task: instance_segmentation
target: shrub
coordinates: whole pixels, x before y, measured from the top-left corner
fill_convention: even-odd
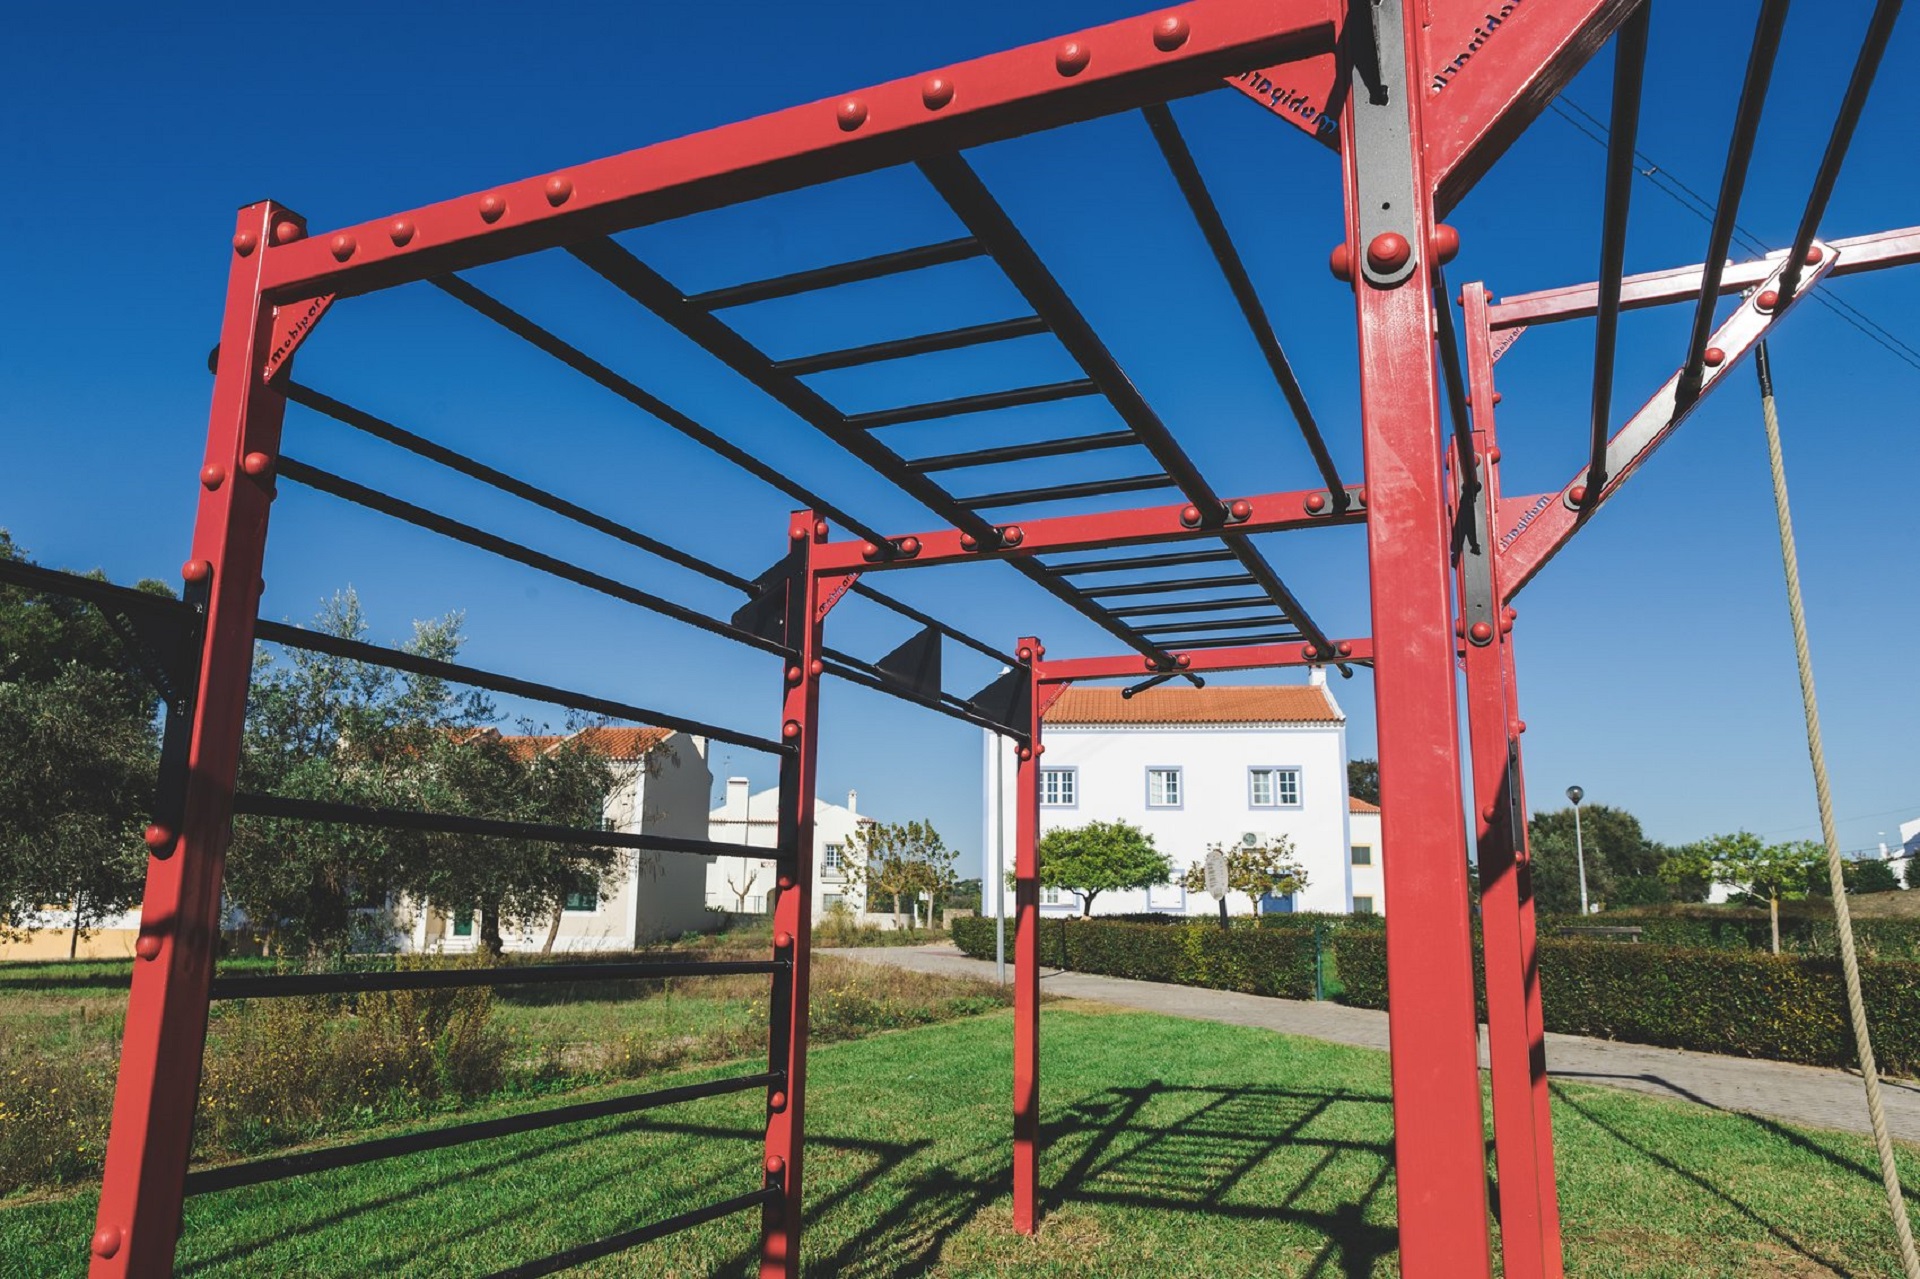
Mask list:
[[[1610,911],[1594,916],[1541,916],[1539,934],[1550,939],[1560,927],[1605,926],[1642,928],[1642,942],[1703,948],[1771,951],[1769,912],[1763,908],[1691,906],[1657,911]],[[1829,900],[1802,903],[1783,903],[1780,921],[1782,953],[1837,956],[1837,937]],[[1853,920],[1857,946],[1863,955],[1920,960],[1920,918],[1856,916]]]
[[[1204,919],[1183,920],[1175,926],[1077,918],[1040,920],[1040,962],[1049,966],[1102,975],[1301,999],[1313,998],[1315,941],[1313,929],[1238,926],[1227,931]],[[963,952],[979,959],[994,955],[994,921],[990,919],[954,920],[953,938]]]

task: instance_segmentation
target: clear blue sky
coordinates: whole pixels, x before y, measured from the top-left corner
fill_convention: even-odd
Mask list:
[[[233,208],[271,195],[326,229],[1125,15],[1126,3],[871,3],[333,6],[321,11],[35,6],[13,15],[0,57],[0,160],[14,177],[0,238],[0,523],[44,563],[172,579],[188,545]],[[1521,677],[1533,798],[1544,806],[1572,781],[1674,842],[1733,827],[1812,836],[1814,818],[1753,381],[1744,368],[1519,600]],[[1817,306],[1801,307],[1773,344],[1843,842],[1857,848],[1920,812],[1920,662],[1916,662],[1920,374]],[[750,575],[780,551],[787,502],[422,285],[338,307],[300,357],[300,379]],[[978,152],[975,164],[1206,471],[1229,493],[1313,484],[1308,459],[1137,117],[1123,117]],[[465,609],[472,661],[764,732],[774,727],[779,676],[769,660],[289,485],[274,513],[265,614],[303,620],[329,592],[352,582],[386,642],[419,617]],[[1347,474],[1360,476],[1350,298],[1323,265],[1341,230],[1335,157],[1225,91],[1176,108]],[[482,271],[474,278],[679,406],[871,520],[904,533],[929,517],[567,260],[547,256]],[[685,289],[713,286],[947,237],[955,225],[913,174],[891,172],[642,232],[626,241]],[[1603,151],[1548,113],[1453,216],[1465,245],[1449,276],[1506,294],[1592,278]],[[973,730],[860,690],[830,684],[820,792],[889,819],[929,816],[971,859],[978,851],[979,738]],[[1715,190],[1756,2],[1657,8],[1641,148],[1696,190]],[[717,612],[733,595],[296,410],[287,452]],[[1741,222],[1773,246],[1788,240],[1870,5],[1849,1],[1796,7]],[[782,354],[1015,313],[1009,289],[977,262],[740,316],[749,334]],[[1582,461],[1591,327],[1531,332],[1499,367],[1508,492],[1557,487]],[[1920,222],[1910,123],[1920,116],[1920,28],[1901,28],[1823,231],[1835,237]],[[998,642],[1035,630],[1057,655],[1111,651],[1102,634],[1002,567],[891,576],[898,594]],[[863,409],[1064,374],[1042,338],[966,358],[822,381],[845,407]],[[1267,552],[1329,632],[1366,632],[1363,542],[1350,529],[1267,540]],[[1688,315],[1673,307],[1626,319],[1615,417],[1635,409],[1679,359]],[[1707,236],[1700,220],[1642,182],[1636,192],[1629,270],[1696,262]],[[1911,269],[1830,286],[1907,342],[1920,346]],[[834,615],[833,643],[875,657],[907,634],[899,622],[857,603]],[[1337,681],[1359,755],[1372,751],[1371,686]],[[1603,53],[1568,96],[1604,117],[1611,56]],[[964,423],[892,431],[902,448],[948,451]],[[1030,409],[1046,429],[1106,425],[1100,406]],[[715,770],[772,778],[765,761],[721,748]],[[970,692],[992,667],[954,653],[950,686]]]

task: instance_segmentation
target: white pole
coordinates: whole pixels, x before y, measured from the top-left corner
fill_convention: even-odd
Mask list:
[[[1574,806],[1576,825],[1576,848],[1580,890],[1581,914],[1584,916],[1590,913],[1587,882],[1584,866],[1584,856],[1579,803],[1575,801]]]
[[[996,732],[994,739],[993,761],[994,775],[991,788],[995,806],[995,825],[993,883],[996,929],[996,980],[1003,985],[1007,982],[1005,956],[1005,849],[1004,760],[1005,738]]]

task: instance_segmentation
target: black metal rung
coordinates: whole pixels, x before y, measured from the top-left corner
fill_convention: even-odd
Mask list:
[[[1283,616],[1256,616],[1208,621],[1197,621],[1145,627],[1141,633],[1157,637],[1156,642],[1170,643],[1175,642],[1164,638],[1169,635],[1197,634],[1286,624],[1288,619]]]
[[[190,1172],[185,1178],[185,1194],[196,1195],[266,1183],[406,1155],[541,1130],[561,1125],[630,1114],[685,1102],[774,1086],[783,1083],[785,1072],[762,1072],[480,1121]]]
[[[1250,646],[1301,641],[1305,638],[1299,631],[1189,639],[1181,638],[1169,638],[1157,641],[1164,649],[1173,650]]]
[[[970,236],[933,244],[690,295],[686,301],[710,311],[771,300],[973,258],[985,253],[981,245]]]
[[[1240,608],[1272,607],[1273,601],[1263,596],[1253,596],[1155,604],[1151,603],[1113,610],[1115,617],[1139,617],[1166,614],[1185,614],[1211,612]]]
[[[770,367],[779,372],[799,376],[860,366],[919,355],[954,350],[1049,332],[1045,323],[1039,316],[1029,315],[927,334],[878,342],[861,346],[775,361]]]
[[[783,960],[752,960],[748,961],[631,961],[565,964],[529,964],[489,967],[278,975],[216,978],[210,986],[209,999],[244,999],[366,993],[384,991],[636,980],[681,977],[775,973],[790,966]]]
[[[962,505],[977,510],[1036,503],[1062,501],[1168,487],[1174,483],[1166,474],[1160,473],[994,493],[959,499]]]
[[[566,1249],[543,1258],[491,1274],[485,1279],[532,1279],[572,1268],[591,1260],[610,1255],[760,1206],[779,1203],[784,1197],[784,1191],[778,1184],[770,1186],[592,1242]]]
[[[844,420],[847,427],[866,430],[1034,404],[1051,402],[1097,394],[1099,389],[1093,379],[1081,378],[1066,381],[971,395],[940,401],[849,415]]]
[[[1156,555],[1080,561],[1068,564],[1047,566],[1057,575],[1066,576],[1179,566],[1195,564],[1229,562],[1236,558],[1229,550],[1209,550],[1175,552]]]
[[[969,452],[940,455],[909,461],[908,466],[915,471],[925,473],[1058,456],[1072,455],[1093,451],[1138,445],[1139,438],[1128,430],[1018,444]]]
[[[1256,580],[1249,574],[1238,574],[1145,582],[1128,583],[1089,589],[1085,593],[1096,598],[1139,595],[1205,589],[1216,587],[1235,587],[1256,585]]]

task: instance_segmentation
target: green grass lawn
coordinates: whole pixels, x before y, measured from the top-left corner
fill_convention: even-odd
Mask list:
[[[1213,1276],[1231,1273],[1338,1278],[1396,1275],[1386,1056],[1272,1033],[1066,1004],[1048,1005],[1043,1039],[1046,1221],[1038,1239],[1014,1237],[1008,1225],[1009,1018],[1004,1012],[823,1047],[813,1055],[805,1251],[812,1276]],[[758,1186],[760,1101],[748,1094],[191,1200],[179,1271],[190,1276],[478,1275]],[[1569,1275],[1613,1279],[1896,1275],[1869,1142],[1590,1086],[1558,1085],[1556,1105]],[[91,1194],[0,1208],[0,1270],[19,1277],[76,1273],[91,1231]],[[758,1224],[745,1214],[569,1272],[605,1276],[746,1275]]]

